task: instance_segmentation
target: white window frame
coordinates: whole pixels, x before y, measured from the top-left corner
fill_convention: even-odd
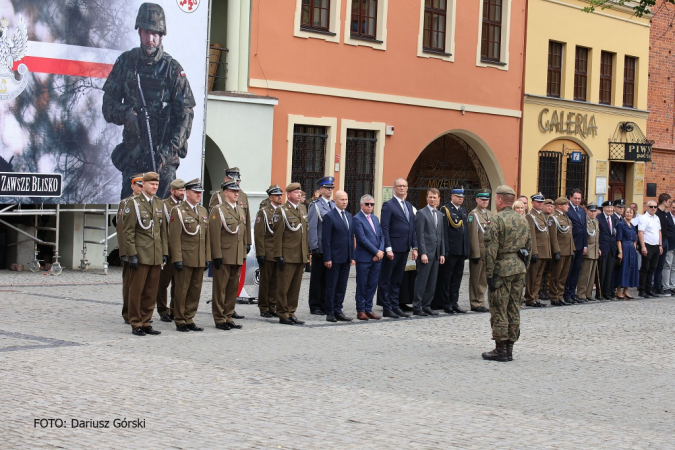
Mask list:
[[[287,183],[293,182],[292,177],[292,162],[293,152],[294,130],[294,125],[309,125],[326,127],[328,137],[326,143],[326,148],[324,174],[326,176],[335,176],[334,165],[338,125],[338,119],[333,117],[308,117],[300,115],[294,115],[288,114],[288,121],[287,150],[287,173],[286,177]],[[307,192],[313,192],[315,187],[309,187],[303,186],[302,188]]]
[[[502,7],[502,21],[501,46],[500,50],[501,60],[500,62],[492,62],[481,60],[481,51],[483,15],[483,0],[479,0],[478,31],[478,35],[476,59],[476,65],[479,67],[489,67],[507,71],[509,68],[509,48],[510,38],[511,20],[510,22],[511,12],[512,0],[503,0]]]
[[[353,38],[352,39],[351,34],[352,0],[347,0],[344,33],[344,43],[349,45],[370,47],[377,50],[386,50],[387,28],[387,17],[389,0],[378,0],[377,10],[376,41],[370,41],[365,39]]]
[[[418,40],[418,47],[417,56],[423,58],[431,58],[438,59],[449,62],[454,62],[455,48],[456,11],[456,4],[457,0],[447,0],[446,19],[446,30],[445,51],[447,55],[424,51],[424,26],[425,4],[425,0],[420,0],[421,6]]]
[[[327,42],[340,43],[341,19],[341,0],[330,0],[329,34],[318,31],[314,32],[301,29],[302,0],[296,0],[296,7],[294,21],[294,36],[297,37],[306,39],[311,38],[323,40]]]

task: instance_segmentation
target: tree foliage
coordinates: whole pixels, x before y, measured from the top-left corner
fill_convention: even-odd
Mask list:
[[[643,15],[652,13],[652,9],[658,2],[658,0],[639,0],[635,1],[631,0],[588,0],[590,4],[589,6],[584,8],[584,12],[594,12],[597,6],[602,9],[610,8],[616,5],[631,7],[635,12],[635,16],[642,17]],[[663,0],[663,3],[675,4],[675,0]]]

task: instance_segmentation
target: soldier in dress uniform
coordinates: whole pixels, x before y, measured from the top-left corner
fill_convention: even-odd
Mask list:
[[[545,265],[542,276],[541,286],[539,294],[539,300],[552,300],[548,291],[548,283],[549,277],[552,261],[548,260]],[[550,199],[546,199],[544,202],[544,212],[547,218],[547,224],[555,208],[555,204],[554,200]],[[550,232],[548,237],[551,237]]]
[[[260,273],[258,303],[261,317],[270,318],[277,317],[276,310],[276,301],[277,279],[276,263],[274,257],[274,224],[273,220],[276,209],[282,205],[283,190],[276,184],[269,187],[267,191],[268,197],[268,204],[259,210],[256,217],[254,227],[254,233],[256,253],[256,258],[258,262]]]
[[[118,244],[119,254],[122,265],[123,287],[123,301],[122,316],[126,324],[129,324],[128,307],[130,271],[127,260],[124,236],[124,229],[123,214],[127,204],[133,197],[141,193],[143,184],[143,173],[131,175],[131,181],[132,195],[120,201],[116,219],[116,228]]]
[[[575,250],[575,246],[573,238],[573,225],[567,213],[569,209],[569,202],[566,198],[561,196],[555,200],[555,209],[549,219],[549,234],[551,237],[551,250],[553,254],[550,268],[549,281],[548,283],[552,306],[562,306],[574,303],[566,301],[563,297],[564,293],[564,287],[568,277],[571,260]]]
[[[513,357],[513,345],[520,337],[520,308],[523,292],[522,287],[532,248],[531,234],[526,219],[512,209],[515,198],[515,191],[508,186],[499,186],[496,191],[496,205],[498,213],[493,219],[486,242],[486,273],[489,289],[492,336],[496,344],[494,351],[482,353],[482,357],[487,360],[502,361],[511,361]]]
[[[320,315],[325,315],[325,293],[327,270],[323,262],[322,229],[323,217],[333,209],[335,208],[335,203],[331,198],[333,194],[334,184],[334,177],[324,177],[317,182],[321,196],[317,199],[311,202],[307,212],[308,220],[308,239],[312,262],[311,269],[309,292],[309,306],[311,314]]]
[[[273,219],[274,245],[274,254],[277,265],[277,287],[276,310],[281,324],[290,325],[301,325],[305,323],[299,320],[295,315],[297,308],[304,266],[309,259],[308,226],[307,216],[299,206],[301,187],[300,183],[295,182],[286,186],[287,200],[284,205],[276,209]]]
[[[173,280],[173,265],[167,264],[163,269],[160,276],[159,286],[156,301],[156,308],[162,322],[171,322],[173,319],[173,307],[175,292],[175,284]],[[169,223],[172,209],[182,203],[185,195],[185,182],[179,178],[171,182],[170,187],[170,196],[163,200],[163,211],[167,224]],[[171,284],[170,293],[171,302],[168,304],[168,299],[167,290]],[[171,250],[169,246],[169,256],[170,262],[172,257]],[[170,234],[171,230],[169,226],[167,230]]]
[[[540,193],[531,196],[532,206],[529,213],[525,216],[530,228],[532,247],[531,259],[526,278],[525,304],[528,306],[539,307],[547,306],[538,301],[538,296],[544,270],[551,257],[551,249],[548,225],[548,218],[544,211],[544,205],[545,197]]]
[[[210,236],[208,231],[209,219],[209,213],[201,204],[203,189],[200,179],[195,179],[185,183],[185,201],[172,209],[169,228],[169,246],[174,272],[175,296],[172,302],[176,329],[181,332],[194,331],[203,331],[202,327],[197,327],[193,320],[198,308],[202,287],[204,272],[208,269],[211,258]]]
[[[584,256],[577,289],[577,297],[585,301],[592,301],[592,291],[597,272],[597,263],[600,256],[599,243],[599,226],[597,218],[598,208],[596,204],[591,203],[586,206],[587,216],[586,226],[587,240],[587,251]]]
[[[491,223],[492,215],[488,208],[490,200],[490,191],[486,189],[482,189],[477,191],[475,195],[477,205],[475,209],[470,212],[468,216],[468,229],[470,249],[469,257],[471,261],[469,268],[470,275],[469,292],[471,311],[478,312],[489,312],[488,308],[485,307],[484,296],[487,286],[487,280],[485,274],[485,235],[489,229]]]
[[[239,205],[238,196],[240,189],[236,181],[231,180],[221,184],[223,204],[217,204],[211,208],[209,225],[211,252],[213,260],[213,268],[212,314],[217,328],[222,330],[241,329],[242,325],[237,324],[233,321],[241,271],[242,266],[246,258],[245,247],[245,232],[246,222],[244,217],[246,213]]]
[[[129,321],[131,325],[133,334],[140,336],[161,334],[149,325],[153,314],[161,269],[168,261],[168,248],[167,225],[163,212],[163,202],[155,196],[160,182],[159,175],[154,172],[146,172],[143,177],[143,191],[128,202],[124,210],[124,236],[128,263],[131,270],[129,290]]]

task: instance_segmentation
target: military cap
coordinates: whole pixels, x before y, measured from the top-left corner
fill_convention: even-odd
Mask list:
[[[283,192],[280,187],[276,184],[275,185],[271,185],[266,192],[269,195],[267,196],[276,195],[281,195],[284,193]]]
[[[334,184],[335,178],[330,176],[329,176],[321,178],[317,181],[317,185],[320,187],[334,188]]]
[[[160,181],[159,176],[159,174],[155,172],[147,172],[143,174],[143,180],[144,182],[149,181],[154,181],[158,182]]]
[[[613,202],[613,205],[614,207],[625,208],[625,200],[623,199],[618,199]]]
[[[562,196],[560,196],[555,200],[555,204],[558,205],[564,205],[569,203],[569,200],[566,198]]]
[[[172,189],[180,189],[184,188],[186,184],[183,180],[179,179],[175,179],[175,180],[171,182],[170,187]]]
[[[540,193],[536,193],[538,194],[535,194],[530,197],[532,201],[540,202],[544,202],[545,201],[545,197]]]
[[[608,201],[604,201],[601,205],[604,209],[604,207],[613,206],[611,201],[607,200]]]
[[[451,194],[460,197],[464,198],[464,191],[463,187],[459,187],[461,188],[455,188],[451,190]]]
[[[586,208],[589,211],[596,211],[598,210],[598,206],[596,204],[592,203],[591,203],[587,205]]]
[[[143,182],[143,178],[144,174],[142,173],[138,173],[140,174],[135,174],[130,177],[131,181],[131,184],[137,184],[142,186]]]
[[[488,189],[481,189],[477,191],[476,190],[475,197],[478,198],[482,198],[489,199],[490,197],[490,190]]]
[[[292,182],[294,183],[290,183],[286,188],[286,192],[292,192],[296,190],[301,190],[301,184],[297,182]]]
[[[240,171],[238,167],[233,167],[225,170],[226,175],[232,179],[237,180],[241,180],[241,178]]]
[[[510,186],[506,185],[501,185],[499,186],[498,186],[495,192],[496,194],[511,195],[516,195],[515,192]]]
[[[240,188],[236,182],[237,181],[231,180],[223,183],[222,182],[221,189],[224,190],[229,190],[238,191],[241,189]]]
[[[543,203],[546,205],[553,205],[556,203],[551,199],[545,199]]]
[[[204,192],[203,186],[202,185],[199,179],[198,178],[192,180],[185,183],[184,186],[186,190],[191,190],[197,192]]]

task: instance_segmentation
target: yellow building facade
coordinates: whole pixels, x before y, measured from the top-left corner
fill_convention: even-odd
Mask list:
[[[530,0],[528,8],[520,192],[528,196],[541,191],[548,199],[568,194],[575,188],[580,188],[589,203],[622,198],[628,203],[635,202],[642,209],[644,189],[644,162],[651,160],[651,146],[643,133],[646,129],[647,111],[649,41],[649,17],[636,18],[630,8],[618,7],[587,13],[582,11],[588,2],[572,0]]]

